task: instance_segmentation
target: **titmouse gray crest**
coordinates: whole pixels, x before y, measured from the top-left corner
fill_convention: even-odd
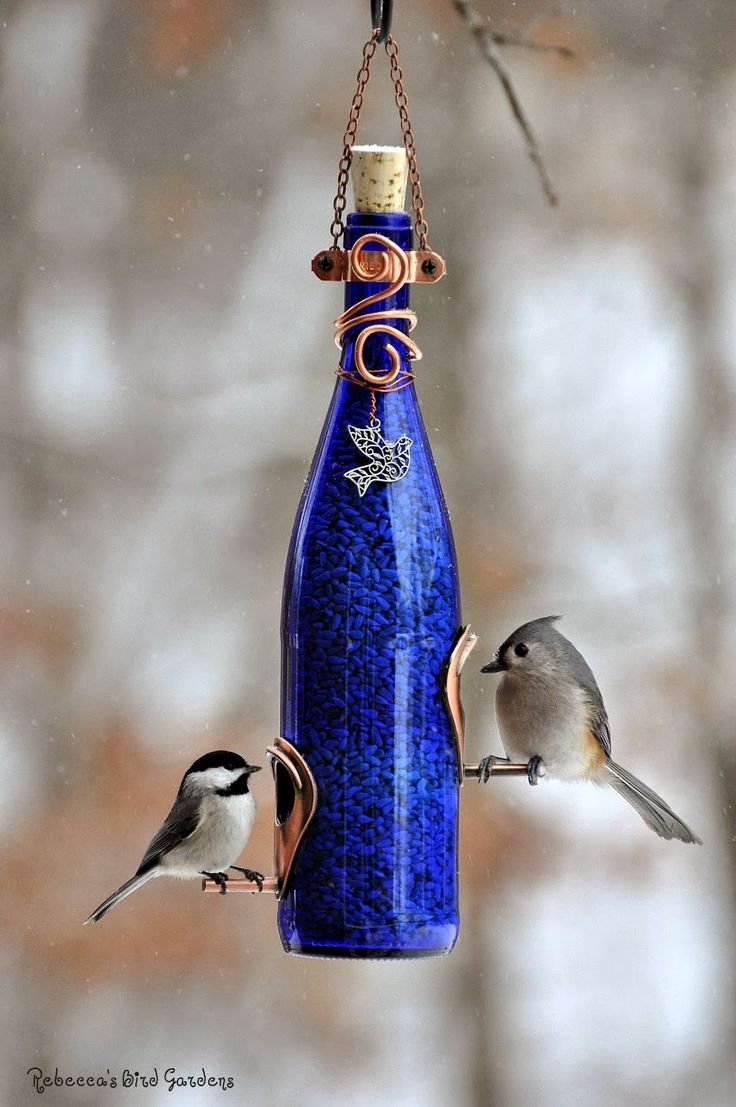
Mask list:
[[[530,784],[543,775],[567,781],[588,780],[611,786],[633,806],[647,825],[662,838],[702,844],[700,840],[663,799],[611,758],[611,733],[602,695],[590,667],[575,646],[555,628],[558,616],[549,616],[523,624],[507,638],[482,673],[503,673],[496,692],[496,718],[505,750],[511,761],[527,761]],[[480,779],[487,781],[493,756],[480,762]]]
[[[207,876],[215,880],[224,895],[227,881],[226,870],[232,867],[262,887],[263,875],[253,870],[238,868],[231,863],[237,859],[250,835],[256,814],[255,801],[248,788],[249,777],[261,767],[248,764],[239,754],[219,749],[202,756],[190,766],[183,778],[173,805],[163,824],[150,843],[135,874],[109,897],[90,915],[85,924],[98,921],[113,907],[152,878],[164,875],[185,879]]]

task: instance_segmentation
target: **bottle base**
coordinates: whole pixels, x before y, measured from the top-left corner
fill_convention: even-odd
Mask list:
[[[442,957],[450,953],[456,942],[459,930],[458,922],[454,921],[449,923],[427,926],[400,928],[395,926],[379,927],[364,933],[350,933],[342,929],[336,933],[314,933],[315,928],[310,927],[311,933],[300,932],[300,928],[292,926],[280,928],[280,935],[284,951],[295,956],[359,960],[410,960]]]
[[[436,958],[447,956],[451,951],[454,944],[444,948],[432,949],[399,949],[338,947],[282,943],[285,952],[293,956],[328,959],[375,960],[411,960]]]

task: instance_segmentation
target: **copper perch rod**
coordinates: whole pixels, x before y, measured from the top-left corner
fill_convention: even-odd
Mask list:
[[[278,893],[278,881],[276,876],[263,878],[261,889],[256,882],[243,877],[231,878],[227,879],[227,892],[244,892],[257,893],[261,892],[274,894]],[[220,886],[215,881],[203,878],[201,887],[203,892],[216,892],[220,895]]]
[[[528,776],[529,772],[528,763],[517,763],[511,762],[505,759],[498,758],[489,767],[489,776]],[[472,765],[464,764],[464,777],[469,778],[473,777],[478,778],[480,774],[480,764]]]

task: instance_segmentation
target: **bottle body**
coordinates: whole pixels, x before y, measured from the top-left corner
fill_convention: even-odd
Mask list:
[[[448,516],[413,385],[376,396],[376,414],[386,443],[411,439],[409,467],[400,479],[372,481],[362,494],[346,474],[365,462],[348,428],[365,428],[369,421],[370,391],[339,377],[296,519],[287,566],[282,617],[282,733],[307,760],[318,786],[318,806],[287,894],[279,901],[278,922],[284,948],[295,953],[344,957],[420,957],[448,953],[457,938],[458,769],[454,735],[443,697],[443,675],[461,619],[456,559]],[[412,236],[407,215],[350,215],[345,240],[346,248],[369,229],[385,235],[409,250]],[[347,307],[386,286],[356,282],[346,286]],[[409,298],[405,288],[377,307],[402,308]],[[343,368],[349,368],[359,323],[343,349]],[[383,341],[374,334],[379,354]]]

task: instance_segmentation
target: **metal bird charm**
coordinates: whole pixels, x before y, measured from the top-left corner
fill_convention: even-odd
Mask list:
[[[405,435],[392,443],[386,441],[381,434],[380,422],[375,418],[368,427],[362,428],[349,425],[348,430],[353,441],[358,448],[369,460],[369,464],[354,468],[346,472],[344,476],[355,483],[361,498],[374,481],[389,483],[396,482],[405,476],[410,466],[410,449],[413,443],[411,439]]]

